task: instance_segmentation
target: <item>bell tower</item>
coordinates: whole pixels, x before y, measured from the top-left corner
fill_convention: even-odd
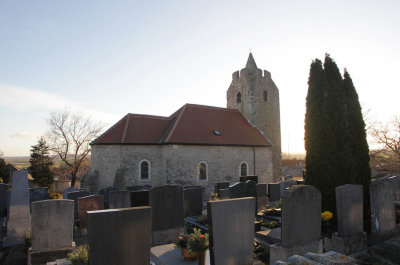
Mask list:
[[[281,141],[280,118],[279,91],[277,87],[271,78],[271,74],[265,70],[258,69],[252,54],[250,52],[246,65],[243,69],[232,74],[232,81],[227,93],[227,108],[238,109],[249,122],[263,132],[265,136],[269,139],[272,144],[273,181],[279,181],[282,173],[281,168]]]

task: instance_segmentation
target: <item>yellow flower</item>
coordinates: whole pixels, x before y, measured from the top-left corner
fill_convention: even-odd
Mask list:
[[[321,212],[321,217],[324,221],[328,221],[328,220],[332,219],[333,215],[331,212],[327,211],[326,211],[322,213]]]

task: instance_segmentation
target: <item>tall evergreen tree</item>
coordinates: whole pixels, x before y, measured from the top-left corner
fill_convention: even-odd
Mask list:
[[[0,158],[0,177],[3,181],[1,182],[6,183],[10,182],[9,181],[8,178],[8,172],[5,161],[3,158]]]
[[[363,185],[364,197],[364,214],[367,220],[369,220],[368,215],[367,217],[369,206],[369,187],[371,180],[371,171],[370,164],[369,149],[366,137],[365,123],[363,119],[361,106],[359,102],[358,95],[354,86],[351,78],[347,70],[345,69],[343,82],[346,101],[347,115],[348,128],[350,139],[349,144],[348,144],[352,154],[352,164],[353,168],[352,172],[354,181],[355,184]]]
[[[45,139],[43,137],[39,140],[37,145],[33,145],[31,151],[31,159],[30,157],[31,168],[30,166],[32,177],[34,178],[34,182],[38,184],[42,187],[49,187],[54,181],[53,174],[50,168],[53,163],[49,155],[49,147],[46,143]]]

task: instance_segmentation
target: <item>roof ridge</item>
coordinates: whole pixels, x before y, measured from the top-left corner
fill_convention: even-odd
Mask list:
[[[174,125],[173,125],[171,130],[168,134],[165,140],[165,142],[168,142],[173,133],[181,119],[185,110],[188,105],[189,104],[185,104],[180,110],[180,112],[174,123]]]
[[[116,123],[107,130],[102,134],[90,143],[90,144],[94,144],[99,141],[109,132],[113,129],[119,124],[129,115],[132,115],[129,113],[124,116]]]

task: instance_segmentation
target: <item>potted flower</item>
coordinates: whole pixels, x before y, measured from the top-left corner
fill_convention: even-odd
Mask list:
[[[188,247],[187,249],[188,237],[190,236],[186,235],[183,235],[178,237],[176,242],[175,243],[176,247],[180,248],[181,249],[181,253],[183,258],[188,261],[196,260],[198,254],[189,252]]]
[[[203,234],[201,234],[201,230],[199,229],[194,228],[194,233],[190,234],[188,240],[187,244],[189,252],[196,253],[197,255],[198,265],[205,265],[205,257],[206,251],[209,247],[209,238],[207,233]]]

